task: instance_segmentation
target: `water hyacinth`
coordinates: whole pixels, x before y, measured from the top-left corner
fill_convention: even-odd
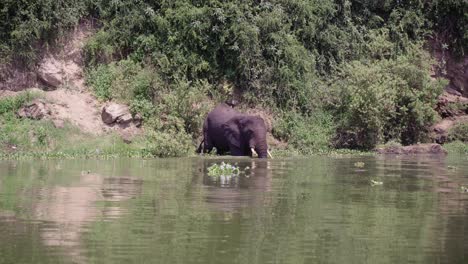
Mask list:
[[[382,181],[372,180],[373,179],[370,180],[371,186],[374,186],[383,185],[383,182]]]
[[[357,168],[362,168],[366,165],[365,164],[364,162],[358,162],[354,163],[354,166]]]
[[[462,192],[464,192],[468,193],[468,187],[462,186],[460,187]]]
[[[228,163],[223,162],[220,164],[214,164],[209,167],[208,168],[208,175],[211,176],[218,176],[216,177],[223,176],[236,176],[240,174],[240,170],[238,166],[232,165]]]

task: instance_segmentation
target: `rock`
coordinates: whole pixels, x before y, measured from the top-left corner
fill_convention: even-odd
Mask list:
[[[130,113],[126,113],[128,114],[125,114],[121,116],[116,119],[116,122],[120,124],[130,124],[128,123],[132,122],[133,118],[131,114]]]
[[[127,115],[131,115],[127,106],[115,103],[111,103],[103,107],[101,115],[102,121],[107,124],[111,124],[115,122],[120,117],[126,116]],[[128,116],[127,117],[124,118],[128,118]]]
[[[405,155],[416,154],[447,154],[446,150],[440,145],[435,143],[429,143],[427,144],[419,144],[407,146],[397,146],[395,145],[378,148],[375,151],[380,154],[401,154]]]
[[[435,110],[439,113],[440,116],[444,118],[448,117],[452,117],[462,115],[468,112],[468,98],[454,94],[454,93],[445,92],[439,96]]]
[[[130,133],[122,133],[121,136],[122,140],[127,144],[128,144],[132,143],[134,136]]]
[[[461,123],[468,123],[468,115],[464,115],[460,116],[456,116],[443,119],[443,120],[436,124],[432,126],[432,131],[431,138],[432,138],[434,142],[441,144],[445,143],[449,140],[448,135],[451,128]]]
[[[41,119],[50,114],[50,110],[46,104],[41,100],[35,100],[18,110],[19,111],[17,113],[19,117],[25,118],[29,118],[38,120]]]
[[[41,83],[46,86],[46,87],[55,89],[61,86],[62,85],[62,81],[53,75],[48,73],[40,72],[37,73],[38,81]]]
[[[62,120],[55,119],[53,120],[52,121],[55,128],[63,128],[64,126],[64,121]]]
[[[138,113],[134,116],[133,120],[136,127],[141,127],[142,123],[142,119],[143,119],[141,115]]]
[[[46,56],[41,62],[38,68],[37,73],[38,81],[44,85],[49,88],[55,89],[63,84],[64,72],[63,73],[64,67],[63,62],[58,60],[52,56]]]

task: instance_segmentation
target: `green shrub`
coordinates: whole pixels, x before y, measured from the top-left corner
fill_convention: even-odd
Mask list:
[[[308,116],[304,116],[295,112],[290,112],[288,113],[284,113],[273,125],[272,134],[278,138],[287,141],[296,150],[305,155],[314,153],[327,152],[330,146],[330,142],[334,135],[336,129],[334,121],[331,115],[325,112],[317,112]]]
[[[170,88],[156,98],[156,105],[158,105],[158,111],[160,115],[173,116],[182,121],[185,132],[191,134],[195,139],[199,135],[205,116],[212,107],[211,102],[206,97],[207,91],[212,87],[204,80],[193,83],[186,81],[178,81],[169,87]]]
[[[39,94],[33,93],[32,93],[28,91],[19,94],[15,96],[6,97],[0,99],[0,115],[2,115],[8,113],[15,113],[23,106],[34,99],[35,98],[39,96]]]
[[[468,155],[468,145],[466,142],[458,141],[454,141],[446,144],[444,144],[444,149],[446,149],[447,150],[449,154],[455,154]]]
[[[468,123],[460,123],[456,125],[449,130],[448,137],[449,141],[461,141],[467,143],[468,143]]]
[[[112,83],[115,78],[115,74],[110,66],[106,65],[99,65],[98,67],[88,70],[86,76],[86,80],[87,84],[93,88],[95,94],[99,99],[104,100],[108,100],[112,98]]]
[[[191,140],[191,137],[187,134],[183,132],[177,131],[167,131],[163,132],[155,131],[149,131],[146,135],[144,143],[143,151],[154,157],[176,157],[187,156],[190,152],[194,151]]]
[[[156,109],[152,102],[146,98],[136,97],[131,101],[130,106],[130,110],[134,115],[138,113],[145,121],[150,119],[155,115],[156,111]]]
[[[423,51],[419,46],[415,46],[411,52],[403,56],[399,56],[395,59],[385,59],[368,62],[355,61],[348,64],[343,68],[343,73],[335,83],[341,91],[338,109],[341,119],[339,126],[339,135],[335,143],[340,147],[372,149],[375,145],[392,140],[400,141],[403,145],[427,141],[427,129],[435,121],[436,113],[433,109],[445,83],[444,81],[432,81],[429,75],[430,63],[429,55]]]
[[[130,103],[135,98],[151,100],[152,95],[153,83],[155,80],[155,74],[147,68],[143,68],[140,64],[128,59],[129,60],[122,60],[118,62],[114,62],[107,65],[101,65],[91,68],[87,71],[87,82],[94,90],[97,97],[103,100],[113,99],[125,103]]]
[[[21,62],[25,64],[32,65],[36,62],[42,46],[46,46],[45,44],[53,42],[62,32],[76,25],[79,21],[87,12],[90,1],[62,0],[63,1],[45,0],[38,1],[34,0],[17,1],[13,0],[3,0],[0,10],[0,51],[0,55],[1,59],[0,63]]]
[[[115,56],[116,50],[111,39],[111,32],[101,29],[88,39],[85,44],[83,48],[83,55],[85,64],[89,67],[94,67],[100,64],[110,63]]]
[[[163,82],[157,72],[148,66],[144,67],[133,61],[129,59],[111,63],[108,65],[100,65],[89,70],[87,76],[87,81],[93,88],[97,96],[103,100],[108,100],[110,99],[129,104],[133,114],[139,113],[143,119],[152,129],[165,131],[169,129],[180,129],[186,133],[191,134],[195,139],[199,135],[204,118],[212,106],[210,102],[207,98],[208,91],[214,87],[205,80],[200,80],[192,82],[188,81],[184,78],[179,79],[175,79],[169,83]]]

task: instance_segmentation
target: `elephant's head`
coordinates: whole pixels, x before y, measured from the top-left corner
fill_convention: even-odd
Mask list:
[[[240,115],[231,119],[230,121],[226,123],[225,130],[225,134],[230,144],[237,147],[242,154],[246,154],[252,156],[252,149],[257,152],[259,158],[267,158],[268,154],[268,147],[266,137],[267,129],[264,121],[261,117],[255,116],[244,115]]]

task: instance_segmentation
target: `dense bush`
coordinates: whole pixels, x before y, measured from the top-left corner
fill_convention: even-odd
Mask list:
[[[0,115],[9,114],[13,114],[23,106],[28,103],[33,99],[39,96],[38,94],[30,92],[24,92],[14,96],[10,97],[0,98]]]
[[[87,81],[100,99],[121,101],[130,105],[132,112],[142,114],[147,126],[160,133],[182,133],[197,138],[203,117],[211,107],[208,102],[217,101],[226,96],[226,82],[246,104],[268,107],[282,115],[274,133],[296,146],[315,150],[328,146],[332,134],[332,127],[337,127],[338,136],[334,138],[337,146],[368,148],[392,140],[407,144],[425,140],[426,129],[434,119],[433,105],[442,85],[430,80],[430,62],[421,43],[435,35],[442,37],[445,47],[464,55],[468,40],[466,6],[465,0],[408,1],[376,0],[274,0],[270,1],[216,0],[185,0],[163,1],[136,0],[58,1],[6,0],[0,8],[0,65],[15,58],[34,62],[36,47],[52,41],[64,29],[74,25],[82,18],[94,17],[100,27],[84,47],[85,61],[88,68]],[[323,130],[318,131],[315,124],[325,124]]]
[[[339,146],[372,149],[377,144],[393,140],[399,141],[403,144],[407,144],[426,141],[428,127],[435,121],[436,113],[433,109],[435,106],[437,97],[441,93],[444,82],[432,80],[428,74],[430,63],[428,55],[420,49],[415,49],[411,52],[392,59],[384,59],[367,62],[354,61],[349,63],[343,68],[343,72],[336,83],[342,92],[340,96],[338,111],[341,116],[340,131],[335,143]]]
[[[169,131],[160,132],[158,131],[149,131],[145,138],[145,144],[143,148],[143,152],[147,152],[149,156],[158,157],[174,157],[187,156],[189,152],[193,152],[194,149],[192,148],[191,139],[189,135],[183,132]]]
[[[275,137],[286,141],[297,151],[302,154],[309,154],[327,151],[330,147],[330,141],[334,135],[336,127],[335,128],[335,123],[332,117],[329,113],[321,112],[317,112],[307,116],[304,116],[295,112],[285,112],[273,125],[272,133]]]
[[[27,64],[33,64],[36,60],[39,49],[57,38],[63,30],[71,27],[77,24],[82,17],[89,15],[89,9],[91,1],[63,0],[59,1],[51,0],[26,0],[22,1],[12,0],[2,0],[0,6],[0,65],[4,63],[8,63],[13,60]]]
[[[105,65],[99,65],[89,69],[87,76],[87,82],[94,90],[97,97],[103,100],[114,100],[129,104],[133,114],[140,114],[147,126],[155,131],[173,131],[188,134],[195,138],[199,135],[204,116],[211,108],[210,101],[206,100],[208,92],[212,87],[206,80],[199,80],[192,82],[182,79],[178,79],[171,82],[163,82],[158,72],[154,71],[149,66],[144,67],[130,59],[127,59]]]
[[[461,141],[467,143],[468,143],[468,123],[460,123],[450,129],[449,131],[448,138],[451,141]]]
[[[93,88],[96,95],[99,99],[106,100],[113,99],[125,103],[130,103],[134,98],[147,99],[151,99],[153,86],[156,85],[155,75],[152,72],[131,60],[122,60],[117,62],[113,62],[107,65],[99,65],[94,68],[90,68],[87,73],[87,83]]]

